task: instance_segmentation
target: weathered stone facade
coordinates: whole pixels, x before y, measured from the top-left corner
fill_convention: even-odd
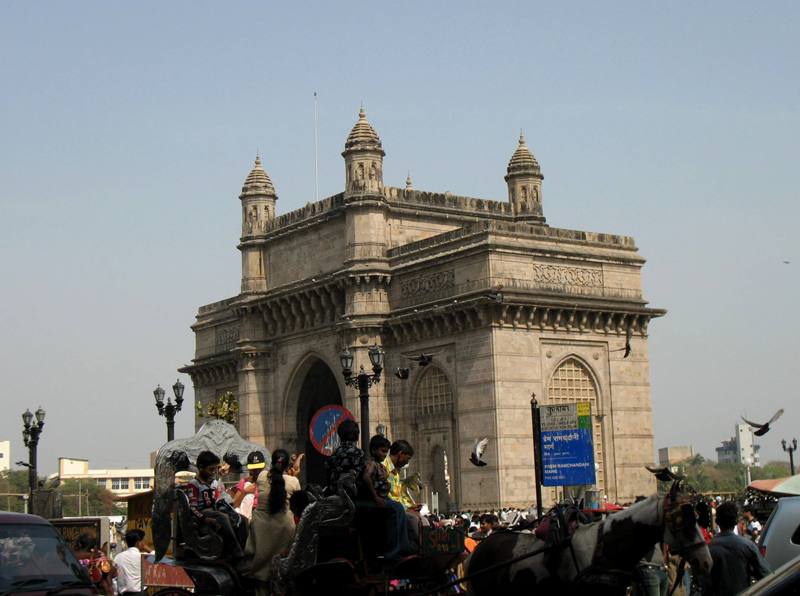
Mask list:
[[[439,502],[465,508],[530,505],[534,500],[530,399],[533,392],[541,402],[587,400],[592,401],[599,487],[613,500],[623,502],[654,490],[655,484],[643,467],[654,459],[647,342],[648,322],[665,311],[649,308],[641,293],[640,274],[644,261],[630,237],[554,228],[544,222],[540,167],[521,138],[507,170],[508,203],[412,189],[410,176],[404,189],[383,185],[383,145],[362,111],[345,145],[345,191],[295,211],[276,217],[277,194],[258,158],[242,189],[242,286],[240,295],[200,307],[195,325],[196,351],[192,364],[182,369],[191,375],[198,400],[207,402],[223,391],[233,391],[240,398],[240,431],[246,439],[295,451],[308,450],[308,419],[323,404],[341,403],[358,417],[358,395],[343,383],[338,355],[346,345],[355,355],[355,366],[370,367],[366,350],[375,343],[387,351],[383,381],[371,389],[370,429],[386,424],[389,437],[410,439],[417,452],[412,465],[439,494]],[[485,467],[474,467],[467,461],[476,437],[490,437]],[[318,477],[322,460],[309,451],[308,475]],[[421,368],[409,358],[424,352],[433,354],[433,364]],[[392,371],[411,365],[410,379],[400,380]],[[632,352],[623,358],[628,335]],[[556,496],[545,490],[546,502]]]

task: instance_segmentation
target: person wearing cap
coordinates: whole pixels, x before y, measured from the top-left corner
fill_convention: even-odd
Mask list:
[[[231,495],[233,499],[233,505],[236,511],[250,520],[252,516],[252,511],[258,504],[258,494],[257,477],[266,466],[264,454],[259,451],[253,451],[248,456],[246,465],[248,472],[248,476],[240,480],[231,491]]]

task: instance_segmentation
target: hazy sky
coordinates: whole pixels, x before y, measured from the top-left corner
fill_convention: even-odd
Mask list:
[[[780,406],[788,411],[762,443],[763,459],[785,458],[778,441],[800,435],[797,387],[790,380],[797,371],[800,250],[797,236],[800,142],[800,8],[796,2],[606,3],[460,2],[137,2],[5,2],[0,5],[0,244],[0,377],[3,381],[0,438],[12,438],[13,460],[23,459],[20,412],[42,405],[48,412],[39,452],[43,472],[55,472],[57,456],[90,457],[92,467],[141,466],[165,438],[165,422],[156,415],[152,393],[157,382],[168,387],[193,355],[192,324],[197,306],[237,294],[240,276],[238,193],[258,148],[278,192],[280,214],[313,201],[313,91],[320,93],[320,196],[342,191],[344,172],[341,150],[362,101],[385,146],[385,183],[401,186],[410,169],[416,188],[506,200],[505,169],[521,128],[544,169],[544,214],[553,226],[633,235],[645,258],[644,285],[650,304],[670,311],[649,326],[656,446],[692,443],[706,457],[732,433],[739,414],[766,419]],[[191,380],[183,375],[189,409],[178,416],[177,436],[191,432]]]

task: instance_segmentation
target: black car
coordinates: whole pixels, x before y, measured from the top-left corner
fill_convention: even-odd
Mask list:
[[[84,595],[97,594],[86,572],[64,542],[61,536],[49,522],[38,516],[16,513],[0,512],[0,596],[23,594],[27,596],[60,595]]]

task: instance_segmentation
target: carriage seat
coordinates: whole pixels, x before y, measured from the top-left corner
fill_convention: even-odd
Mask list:
[[[223,548],[223,539],[210,527],[199,522],[191,511],[189,503],[189,497],[186,491],[180,488],[176,488],[175,493],[177,523],[175,541],[175,553],[176,559],[198,558],[204,561],[215,561],[221,559]]]
[[[555,544],[572,537],[579,523],[588,523],[585,516],[576,505],[570,504],[568,505],[558,505],[549,511],[542,519],[534,531],[536,537],[550,544]]]

